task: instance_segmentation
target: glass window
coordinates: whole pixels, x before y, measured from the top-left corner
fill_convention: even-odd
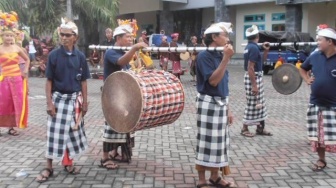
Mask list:
[[[273,13],[272,16],[272,21],[279,21],[287,19],[286,18],[285,13]]]
[[[285,31],[285,24],[272,24],[272,31]]]
[[[244,20],[244,22],[261,22],[265,21],[265,14],[258,14],[256,15],[245,15]]]

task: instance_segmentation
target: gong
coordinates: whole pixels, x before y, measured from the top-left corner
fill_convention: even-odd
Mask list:
[[[298,69],[293,65],[289,63],[284,63],[284,64],[274,70],[272,77],[272,84],[275,90],[280,93],[286,95],[292,94],[293,93],[298,90],[302,83],[302,79]]]

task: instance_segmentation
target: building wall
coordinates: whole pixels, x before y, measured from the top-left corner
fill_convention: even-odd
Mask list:
[[[187,4],[183,3],[170,3],[169,5],[169,9],[173,11],[178,10],[196,9],[201,8],[205,8],[214,7],[214,1],[216,0],[188,0],[188,2]]]
[[[336,9],[336,2],[330,2],[328,3],[322,3],[306,4],[302,7],[304,7],[303,26],[306,32],[312,33],[311,34],[311,36],[314,37],[316,33],[316,29],[317,25],[322,24],[326,24],[330,27],[336,28],[336,14],[334,13]]]
[[[225,0],[226,5],[235,5],[250,4],[260,3],[271,2],[275,2],[275,0],[252,0],[254,1],[250,0]]]
[[[134,13],[147,12],[159,10],[162,10],[163,3],[159,0],[120,0],[119,3],[119,14],[125,14]]]
[[[137,22],[139,29],[137,33],[137,37],[141,36],[141,32],[146,29],[148,27],[153,29],[150,29],[151,32],[155,32],[155,29],[157,25],[156,18],[156,11],[151,11],[153,12],[149,12],[137,13],[135,14],[135,18],[137,21]]]
[[[236,13],[235,32],[236,42],[235,47],[236,53],[243,53],[244,47],[241,46],[242,43],[246,43],[247,42],[244,35],[245,31],[245,28],[249,26],[254,24],[256,25],[260,25],[264,26],[264,30],[268,30],[271,31],[272,29],[272,24],[284,24],[285,20],[276,21],[272,21],[272,14],[275,13],[285,13],[286,11],[284,6],[276,6],[274,2],[272,3],[262,3],[258,4],[258,9],[253,9],[252,10],[251,5],[238,5],[236,8]],[[264,15],[265,21],[257,22],[245,22],[244,20],[245,16],[249,16],[247,15]]]

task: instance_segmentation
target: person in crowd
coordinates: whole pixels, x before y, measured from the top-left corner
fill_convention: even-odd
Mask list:
[[[90,77],[89,68],[84,54],[74,46],[79,38],[78,33],[78,29],[75,23],[66,19],[62,19],[62,23],[58,28],[61,41],[60,47],[54,50],[49,54],[46,72],[46,87],[47,115],[47,146],[46,151],[47,165],[36,178],[37,182],[42,183],[48,180],[54,173],[52,161],[61,161],[65,172],[72,175],[76,175],[80,173],[78,168],[74,166],[73,160],[81,155],[88,147],[87,138],[85,132],[83,118],[88,110],[87,81]]]
[[[311,91],[307,114],[307,120],[308,138],[311,142],[312,150],[318,154],[318,160],[312,165],[312,170],[316,172],[321,171],[327,166],[325,152],[336,153],[336,92],[335,88],[336,84],[336,30],[329,28],[325,28],[318,31],[317,36],[318,50],[306,59],[299,70],[304,81],[310,86]]]
[[[203,51],[198,54],[196,67],[197,75],[197,89],[198,93],[196,98],[197,114],[197,142],[195,163],[198,174],[199,180],[197,188],[211,187],[207,183],[205,171],[210,171],[210,176],[209,181],[211,186],[220,187],[235,187],[234,183],[225,180],[220,176],[219,171],[222,171],[226,176],[229,172],[228,168],[229,162],[229,147],[230,137],[229,132],[230,126],[233,122],[233,116],[229,108],[229,87],[228,85],[229,75],[227,67],[234,52],[232,45],[228,43],[229,41],[229,35],[232,31],[232,26],[230,23],[221,22],[212,25],[203,32],[205,36],[204,40],[207,47],[224,47],[223,52],[215,51]]]
[[[257,126],[256,133],[257,135],[268,136],[272,136],[273,134],[265,130],[265,121],[267,117],[267,112],[265,96],[264,92],[263,71],[263,62],[267,57],[270,47],[269,42],[264,42],[262,46],[264,50],[263,57],[261,57],[260,52],[259,46],[257,44],[259,40],[259,31],[257,26],[253,25],[252,27],[247,28],[245,33],[248,40],[248,44],[245,48],[244,53],[244,70],[246,71],[244,77],[244,81],[246,97],[246,103],[243,120],[243,127],[241,131],[241,135],[247,137],[252,137],[255,135],[249,131],[249,126]]]

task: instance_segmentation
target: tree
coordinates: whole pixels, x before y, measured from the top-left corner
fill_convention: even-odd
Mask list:
[[[7,12],[14,10],[18,13],[20,19],[20,23],[33,28],[33,34],[38,35],[48,33],[52,34],[56,28],[60,25],[61,17],[66,17],[66,10],[67,0],[0,0],[0,10]],[[93,40],[99,40],[98,29],[98,23],[112,27],[116,25],[116,18],[119,0],[70,0],[71,2],[73,15],[79,16],[77,20],[75,20],[79,28],[80,35],[83,36],[78,46],[87,46]],[[97,37],[91,37],[96,33]]]

